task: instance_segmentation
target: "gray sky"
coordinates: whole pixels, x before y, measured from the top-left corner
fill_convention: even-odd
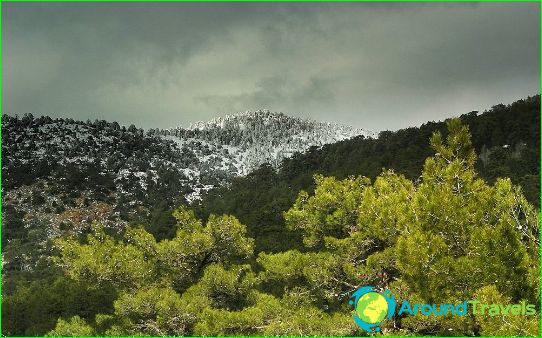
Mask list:
[[[401,4],[367,3],[318,4],[312,3],[151,3],[4,3],[2,7],[2,112],[11,114],[28,112],[80,119],[103,119],[146,127],[170,127],[246,110],[267,109],[292,115],[345,124],[376,131],[418,125],[429,120],[438,120],[475,110],[485,110],[498,103],[508,103],[540,92],[540,8],[538,3],[437,4],[405,3]]]

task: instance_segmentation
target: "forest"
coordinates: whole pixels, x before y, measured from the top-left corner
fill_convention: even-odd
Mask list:
[[[156,216],[151,222],[132,223],[121,235],[111,234],[96,222],[85,236],[60,236],[48,243],[49,251],[37,263],[30,276],[2,299],[2,326],[4,335],[39,335],[72,336],[109,335],[365,335],[353,322],[347,297],[360,286],[369,285],[391,289],[397,299],[414,299],[420,302],[458,302],[470,297],[490,303],[533,303],[540,314],[539,139],[539,96],[504,106],[497,106],[483,114],[472,113],[441,123],[429,123],[421,127],[380,134],[378,139],[358,138],[312,150],[284,161],[278,171],[266,165],[222,188],[212,190],[198,205],[182,205]],[[498,336],[511,335],[539,336],[540,317],[471,315],[467,317],[397,316],[382,324],[382,335]]]
[[[305,153],[299,153],[283,161],[278,171],[265,165],[246,176],[232,180],[231,185],[212,190],[200,202],[192,206],[198,217],[205,219],[211,214],[234,214],[242,223],[247,225],[249,233],[256,240],[256,251],[280,252],[290,248],[299,248],[301,232],[286,228],[282,213],[288,210],[294,202],[300,189],[313,193],[315,186],[313,176],[317,174],[343,179],[353,175],[363,175],[373,180],[385,170],[391,169],[416,183],[421,179],[421,171],[427,157],[433,156],[434,152],[427,141],[436,130],[445,136],[447,131],[445,122],[427,122],[421,126],[403,129],[393,132],[383,131],[377,139],[359,137],[327,145],[320,148],[314,147]],[[540,208],[540,95],[506,105],[496,105],[486,112],[472,112],[460,116],[460,120],[469,127],[473,146],[478,158],[474,165],[478,175],[488,183],[494,183],[498,177],[509,177],[513,183],[520,186],[526,199],[536,207]],[[164,223],[156,222],[148,229],[158,237],[167,236],[168,225],[175,221],[170,217],[164,217]]]

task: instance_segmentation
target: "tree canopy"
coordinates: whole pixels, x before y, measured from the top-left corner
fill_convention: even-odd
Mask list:
[[[314,192],[300,191],[291,209],[283,214],[287,228],[303,237],[300,245],[280,252],[254,252],[254,241],[243,224],[231,215],[212,216],[204,223],[184,206],[174,211],[176,236],[158,240],[141,226],[129,228],[122,239],[111,238],[97,224],[84,241],[73,238],[60,238],[55,243],[59,255],[54,259],[67,281],[104,301],[91,312],[70,311],[57,316],[56,326],[48,331],[48,335],[363,335],[352,320],[348,297],[359,287],[367,285],[390,289],[398,300],[406,299],[429,303],[456,302],[473,299],[505,303],[533,303],[540,314],[539,213],[525,198],[521,188],[504,177],[490,184],[480,178],[475,169],[476,157],[467,126],[456,119],[448,120],[446,138],[436,131],[429,141],[435,154],[426,159],[419,179],[413,181],[391,170],[383,171],[372,183],[370,178],[360,176],[341,179],[316,175]],[[466,317],[444,316],[403,315],[382,324],[382,334],[390,335],[539,335],[539,317],[470,315]],[[12,307],[18,304],[17,295],[6,297],[4,301]],[[20,319],[8,314],[8,331]]]

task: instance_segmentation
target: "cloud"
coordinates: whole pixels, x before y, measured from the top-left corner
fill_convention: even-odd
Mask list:
[[[317,109],[322,105],[335,104],[335,99],[334,94],[331,88],[331,81],[327,79],[314,77],[303,83],[297,83],[292,81],[285,76],[275,76],[261,79],[252,91],[233,95],[209,95],[196,98],[206,106],[210,106],[213,111],[222,112],[231,112],[248,110],[271,109],[268,107],[292,107],[289,109],[284,108],[283,112],[295,113],[304,112],[309,112],[313,109]],[[303,107],[297,107],[298,102],[303,102]]]
[[[313,4],[295,3],[2,3],[3,94],[2,109],[4,113],[32,113],[86,119],[100,118],[149,127],[171,127],[234,112],[264,108],[293,115],[348,124],[374,130],[395,129],[486,108],[501,102],[506,103],[540,92],[539,3],[499,3],[465,4],[410,3],[406,4],[362,3]]]

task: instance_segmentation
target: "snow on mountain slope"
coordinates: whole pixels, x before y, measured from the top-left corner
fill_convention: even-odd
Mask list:
[[[69,182],[80,190],[104,185],[126,198],[133,199],[149,205],[166,195],[184,196],[191,203],[207,190],[225,183],[233,177],[245,175],[266,162],[277,168],[283,159],[291,156],[297,152],[303,152],[313,146],[320,146],[360,135],[374,137],[372,133],[351,127],[290,117],[283,114],[266,111],[256,111],[237,114],[196,123],[187,128],[144,131],[133,126],[126,128],[115,122],[99,121],[75,121],[71,119],[52,119],[48,117],[35,118],[28,114],[21,118],[7,115],[2,120],[3,186],[9,189],[32,183],[38,179],[44,179],[62,186]]]
[[[234,176],[245,175],[257,168],[264,163],[268,163],[277,168],[283,159],[291,156],[297,152],[303,152],[313,146],[320,146],[361,135],[374,138],[377,134],[364,130],[346,126],[290,117],[285,114],[259,110],[255,112],[248,112],[218,117],[206,122],[198,122],[191,125],[187,128],[180,127],[157,131],[164,139],[175,141],[180,150],[184,149],[194,152],[200,161],[200,169],[201,181],[209,181],[213,184]]]

